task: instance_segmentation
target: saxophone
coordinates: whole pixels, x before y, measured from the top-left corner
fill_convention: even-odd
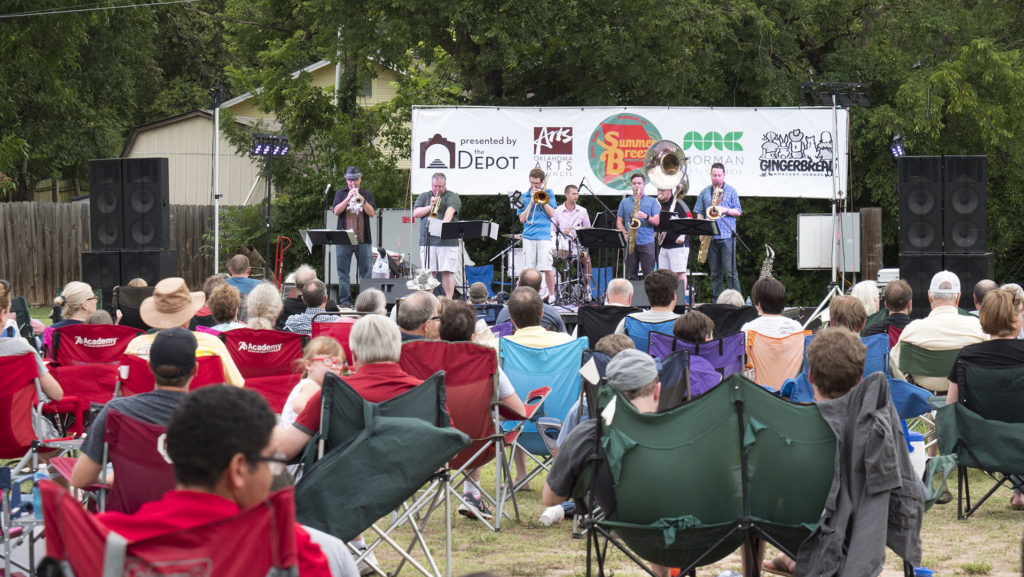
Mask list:
[[[628,254],[634,254],[635,250],[637,234],[641,224],[640,220],[635,216],[638,214],[640,201],[643,197],[643,193],[642,192],[634,198],[634,208],[629,222],[628,237]]]
[[[766,256],[762,264],[760,276],[759,278],[771,278],[772,276],[773,263],[775,256],[775,251],[767,243],[765,246],[766,252]]]

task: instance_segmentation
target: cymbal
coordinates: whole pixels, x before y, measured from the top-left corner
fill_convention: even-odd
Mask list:
[[[509,239],[518,240],[522,238],[522,234],[502,234],[501,236],[504,238]]]

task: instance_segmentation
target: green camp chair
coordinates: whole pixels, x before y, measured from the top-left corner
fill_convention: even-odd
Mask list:
[[[914,376],[936,377],[947,378],[961,349],[939,350],[932,350],[908,343],[902,341],[898,369],[905,375],[907,382],[914,383]],[[908,428],[913,429],[920,423],[926,427],[925,436],[925,447],[929,448],[937,443],[935,431],[935,411],[920,415],[908,421]]]
[[[395,549],[404,560],[425,575],[441,575],[418,526],[428,521],[419,512],[432,510],[430,497],[437,495],[444,499],[445,516],[450,519],[447,491],[427,491],[409,505],[402,505],[430,481],[432,490],[439,481],[433,477],[451,458],[470,443],[469,437],[451,426],[445,406],[444,374],[439,372],[409,391],[382,403],[371,403],[364,400],[338,376],[328,373],[322,387],[321,427],[307,447],[303,457],[304,474],[296,485],[296,515],[299,522],[335,536],[347,542],[367,529],[373,529],[380,539],[368,545],[367,554],[383,541]],[[414,532],[413,543],[403,548],[390,534],[394,529],[407,524]],[[377,525],[378,520],[401,507],[401,511],[386,530]],[[414,545],[420,546],[430,568],[426,567],[411,555]]]
[[[764,539],[794,557],[802,541],[814,531],[824,506],[834,475],[836,437],[815,406],[790,404],[744,378],[735,375],[697,399],[664,413],[642,414],[610,386],[599,388],[602,410],[601,441],[615,486],[616,510],[602,519],[588,522],[588,576],[592,558],[597,561],[598,575],[603,575],[608,541],[639,563],[639,558],[672,567],[681,567],[684,574],[721,559],[742,545],[752,558],[757,539]],[[585,474],[572,492],[575,498],[585,495],[590,476]],[[615,403],[613,419],[608,420],[609,403]]]
[[[1000,487],[1008,481],[1024,490],[1024,483],[1009,477],[1024,474],[1024,366],[1000,369],[991,369],[962,363],[957,368],[959,376],[958,402],[938,409],[936,420],[939,450],[943,454],[957,455],[958,499],[958,519],[967,519]],[[993,485],[975,504],[971,503],[967,471],[968,467],[984,470],[994,481]]]

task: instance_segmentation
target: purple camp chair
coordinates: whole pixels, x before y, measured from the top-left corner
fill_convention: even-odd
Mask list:
[[[491,332],[496,338],[500,338],[506,336],[514,334],[516,330],[514,324],[510,321],[497,324],[490,327]]]
[[[657,331],[652,331],[649,335],[649,354],[655,358],[664,359],[674,352],[683,349],[689,350],[691,355],[699,356],[705,359],[718,371],[723,374],[723,380],[733,374],[742,372],[744,366],[745,344],[745,334],[740,332],[721,339],[696,344],[687,342]]]

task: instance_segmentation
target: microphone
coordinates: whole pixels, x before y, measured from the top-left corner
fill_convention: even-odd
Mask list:
[[[588,186],[585,183],[586,178],[585,176],[581,178],[580,186],[576,187],[580,190],[581,190],[585,189],[590,190]]]

